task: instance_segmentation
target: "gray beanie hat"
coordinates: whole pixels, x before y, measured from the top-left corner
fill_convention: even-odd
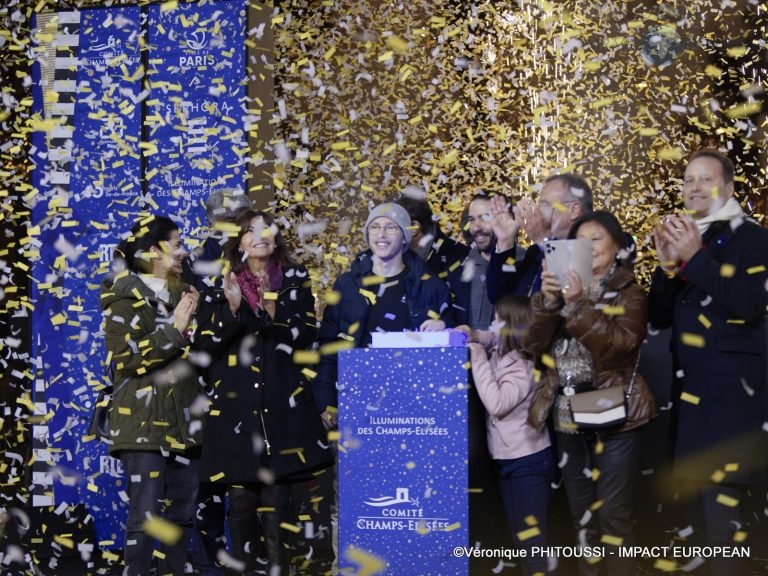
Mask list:
[[[401,228],[404,238],[404,246],[403,251],[406,251],[410,245],[412,234],[411,226],[412,222],[409,214],[403,207],[396,203],[388,202],[376,206],[370,213],[367,219],[363,230],[367,243],[370,244],[369,239],[368,229],[372,221],[378,218],[383,217],[389,218]]]

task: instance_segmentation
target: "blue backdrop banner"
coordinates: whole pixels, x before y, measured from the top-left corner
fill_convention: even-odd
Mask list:
[[[246,8],[243,0],[209,2],[203,5],[179,3],[177,10],[167,10],[160,3],[148,7],[148,41],[151,48],[148,73],[153,96],[148,100],[145,138],[148,193],[158,204],[174,206],[176,213],[194,212],[213,191],[220,189],[244,189],[245,163],[248,156],[247,135],[243,123],[246,106],[245,57]]]
[[[340,568],[367,569],[367,573],[397,576],[454,576],[468,573],[467,559],[454,553],[455,547],[468,547],[467,382],[468,355],[465,347],[405,349],[356,349],[339,354],[339,427],[341,434],[339,453],[339,534]]]
[[[97,539],[107,547],[121,545],[125,495],[120,462],[107,456],[106,445],[84,435],[97,390],[105,385],[98,284],[108,265],[112,247],[130,227],[134,216],[141,208],[141,159],[138,145],[141,128],[141,104],[136,100],[141,91],[140,10],[137,6],[40,15],[36,19],[38,57],[34,69],[36,111],[44,129],[35,134],[34,145],[36,200],[32,216],[39,254],[32,267],[34,308],[31,319],[36,336],[32,346],[38,363],[35,385],[36,424],[33,433],[35,455],[32,492],[34,506],[52,506],[61,515],[73,504],[85,503],[94,521]]]
[[[113,248],[127,233],[141,210],[170,216],[183,228],[186,240],[204,221],[203,203],[210,192],[222,187],[244,189],[245,128],[243,115],[245,87],[245,0],[231,0],[145,7],[129,6],[35,15],[33,91],[37,127],[30,156],[35,164],[31,238],[33,352],[37,365],[34,390],[33,466],[32,503],[65,515],[72,504],[85,503],[94,521],[97,539],[104,547],[121,546],[127,498],[120,462],[108,456],[105,444],[85,433],[98,389],[105,385],[104,350],[98,286],[110,263]]]

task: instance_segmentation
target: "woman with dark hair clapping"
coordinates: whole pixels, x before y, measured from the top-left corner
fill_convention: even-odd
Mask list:
[[[114,394],[110,415],[110,454],[120,458],[125,472],[129,502],[124,556],[127,576],[151,574],[154,544],[148,524],[161,515],[182,530],[159,530],[167,535],[160,549],[158,573],[183,576],[198,487],[199,439],[202,423],[195,419],[191,406],[202,392],[195,369],[184,359],[190,325],[198,304],[198,292],[179,280],[183,256],[179,227],[164,216],[149,216],[134,226],[130,235],[116,249],[114,270],[101,284],[101,304],[104,314],[107,361],[114,366]]]
[[[290,483],[307,479],[311,473],[332,464],[332,453],[324,444],[326,434],[306,378],[292,359],[293,351],[311,348],[318,333],[308,270],[292,264],[286,244],[272,217],[263,211],[245,210],[235,219],[240,231],[224,247],[230,268],[216,285],[203,293],[198,329],[195,336],[195,348],[211,356],[206,379],[212,390],[212,403],[203,444],[201,475],[203,481],[220,482],[228,486],[229,508],[228,520],[233,554],[241,572],[253,574],[260,519],[268,556],[267,574],[288,574],[280,523],[288,521],[287,510]]]

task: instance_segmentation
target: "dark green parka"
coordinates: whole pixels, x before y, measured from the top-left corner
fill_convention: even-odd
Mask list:
[[[101,305],[104,316],[105,342],[109,361],[114,364],[113,386],[115,391],[110,414],[110,432],[112,443],[108,451],[114,456],[125,450],[171,451],[180,452],[200,444],[202,430],[201,418],[191,414],[190,407],[203,392],[195,368],[186,360],[188,341],[172,323],[173,310],[188,286],[182,283],[169,286],[170,302],[162,302],[137,274],[125,272],[114,276],[107,277],[101,284]]]

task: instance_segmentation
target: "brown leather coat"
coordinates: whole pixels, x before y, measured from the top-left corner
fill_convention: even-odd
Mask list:
[[[621,386],[627,389],[631,380],[640,347],[646,335],[648,311],[648,300],[645,292],[637,283],[632,272],[619,266],[608,282],[599,303],[593,303],[585,298],[576,304],[572,313],[566,318],[561,315],[562,303],[553,310],[545,309],[543,293],[536,293],[532,299],[533,317],[528,333],[523,339],[526,349],[538,356],[551,353],[552,344],[557,337],[565,333],[580,340],[592,354],[595,368],[594,386],[598,388]],[[530,424],[541,431],[544,427],[558,392],[558,378],[555,368],[545,368],[535,387],[528,419]],[[644,379],[637,373],[629,402],[629,416],[627,421],[617,432],[637,428],[656,416],[657,412],[653,398]]]

